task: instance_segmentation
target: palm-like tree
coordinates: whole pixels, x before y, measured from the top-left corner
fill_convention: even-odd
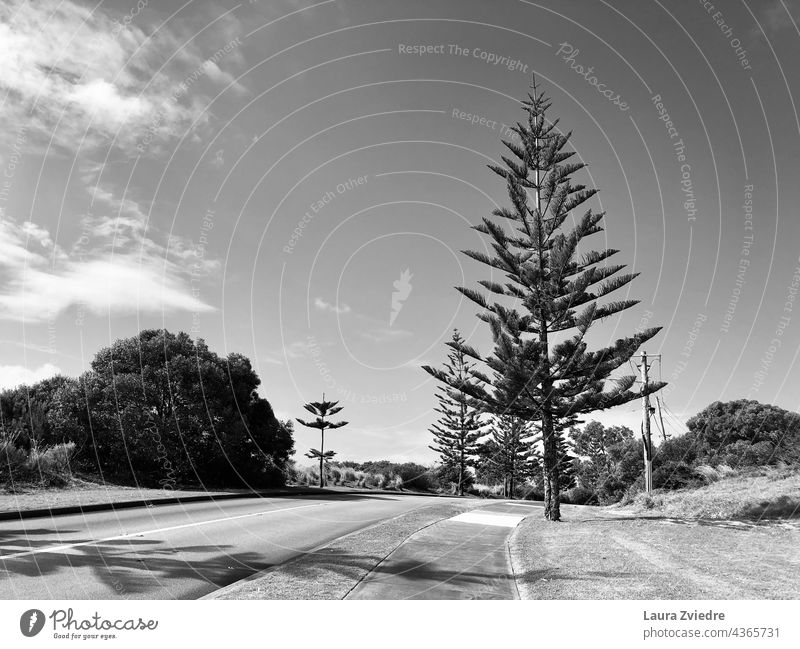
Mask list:
[[[304,408],[316,417],[314,421],[307,422],[298,418],[297,421],[306,427],[319,429],[321,433],[321,445],[319,450],[313,448],[305,455],[310,458],[319,460],[320,469],[319,472],[319,486],[324,488],[324,464],[332,459],[337,454],[333,451],[324,451],[324,437],[325,431],[340,428],[350,423],[346,421],[332,422],[325,419],[340,412],[344,408],[338,405],[338,401],[325,401],[325,396],[323,392],[323,397],[321,402],[312,402],[304,404]]]

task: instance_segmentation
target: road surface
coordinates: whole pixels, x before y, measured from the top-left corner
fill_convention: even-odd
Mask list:
[[[140,508],[117,511],[0,522],[0,599],[194,599],[368,525],[443,500],[433,497],[386,494],[340,494],[328,496],[248,498]]]

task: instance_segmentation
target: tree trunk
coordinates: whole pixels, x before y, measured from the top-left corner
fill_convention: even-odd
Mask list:
[[[464,464],[463,457],[459,463],[458,493],[459,497],[464,495],[463,487],[464,477]]]
[[[553,521],[560,521],[560,493],[557,439],[553,423],[552,414],[545,411],[542,416],[544,475],[545,519]]]

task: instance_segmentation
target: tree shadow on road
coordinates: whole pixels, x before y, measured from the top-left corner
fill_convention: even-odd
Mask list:
[[[53,553],[45,552],[0,561],[0,583],[17,577],[54,578],[53,589],[45,588],[46,592],[58,591],[60,584],[58,575],[73,576],[74,571],[88,568],[96,580],[111,588],[113,593],[122,598],[156,591],[169,594],[169,583],[174,580],[193,580],[200,588],[210,585],[217,589],[272,566],[258,552],[226,552],[231,546],[216,546],[194,545],[172,546],[157,540],[127,538],[96,543],[86,539],[91,545],[74,547],[65,552]],[[80,590],[72,586],[68,598],[84,598]],[[26,539],[32,530],[21,530]],[[53,545],[52,538],[39,544]],[[54,530],[42,530],[42,534],[52,534]],[[78,538],[69,543],[81,543]],[[14,591],[13,584],[6,584]]]

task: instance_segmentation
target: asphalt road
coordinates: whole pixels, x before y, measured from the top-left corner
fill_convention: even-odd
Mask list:
[[[0,599],[195,599],[268,567],[279,564],[341,536],[442,499],[421,496],[344,494],[340,495],[229,500],[131,509],[127,510],[0,522]]]

